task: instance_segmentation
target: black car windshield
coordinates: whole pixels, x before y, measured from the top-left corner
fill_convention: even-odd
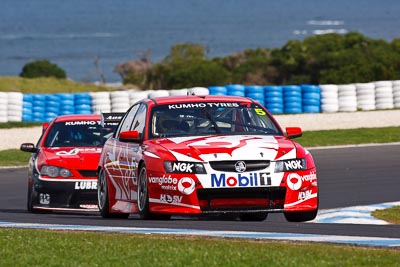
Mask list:
[[[221,102],[202,102],[200,103],[186,103],[162,105],[155,106],[151,113],[151,117],[150,138],[186,136],[200,135],[223,134],[236,135],[251,134],[274,135],[283,135],[280,129],[274,122],[263,108],[256,104]]]
[[[52,125],[46,137],[44,144],[45,147],[93,147],[102,146],[109,136],[111,136],[117,126],[113,125],[103,127],[100,125],[100,121],[67,121],[65,122],[57,122]]]

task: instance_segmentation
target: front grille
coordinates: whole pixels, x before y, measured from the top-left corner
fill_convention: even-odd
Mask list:
[[[247,211],[267,211],[271,212],[283,210],[286,191],[285,187],[259,187],[255,188],[224,188],[202,189],[197,189],[197,194],[201,210],[204,212],[224,212]]]
[[[213,169],[217,171],[228,172],[237,172],[235,169],[235,164],[239,161],[209,161],[210,165]],[[270,161],[262,160],[245,160],[242,162],[245,162],[246,166],[246,172],[262,170],[270,166]]]
[[[97,171],[95,170],[78,170],[78,172],[82,175],[80,176],[87,177],[96,177],[97,175]]]

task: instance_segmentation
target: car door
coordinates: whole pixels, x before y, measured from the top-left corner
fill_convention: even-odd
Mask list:
[[[112,167],[107,169],[109,173],[110,179],[116,190],[116,199],[132,201],[136,201],[137,197],[137,166],[138,160],[137,153],[140,147],[140,143],[122,141],[118,138],[121,132],[132,130],[137,130],[142,137],[144,133],[147,109],[145,104],[138,104],[132,108],[123,120],[114,137],[113,142],[110,148],[107,148],[109,152],[108,157]]]
[[[136,104],[130,108],[125,116],[121,121],[117,129],[112,137],[108,139],[103,148],[103,157],[102,162],[103,168],[107,175],[112,185],[115,190],[115,199],[128,199],[130,194],[129,189],[124,183],[123,176],[127,176],[126,170],[127,170],[126,162],[125,158],[126,158],[125,154],[127,150],[127,142],[120,142],[118,137],[120,132],[129,130],[140,105]]]

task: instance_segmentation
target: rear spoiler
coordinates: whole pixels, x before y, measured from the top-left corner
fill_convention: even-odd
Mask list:
[[[118,125],[121,120],[125,114],[126,113],[101,113],[101,125],[102,127],[114,125]]]

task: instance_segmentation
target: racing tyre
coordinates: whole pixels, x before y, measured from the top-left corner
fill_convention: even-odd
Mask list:
[[[28,186],[27,203],[27,208],[28,212],[35,213],[36,210],[33,207],[33,194],[32,192],[33,190],[31,186]]]
[[[138,206],[139,214],[141,219],[150,219],[149,203],[148,188],[147,172],[145,164],[144,163],[141,167],[139,175],[138,186]]]
[[[100,170],[98,180],[98,206],[100,213],[103,218],[127,218],[129,217],[129,213],[110,213],[109,210],[109,204],[108,187],[107,180],[105,174],[103,170]]]
[[[143,164],[141,167],[139,175],[138,184],[138,207],[140,218],[146,220],[153,219],[166,220],[170,219],[171,216],[167,214],[154,214],[150,213],[149,208],[149,200],[148,183],[146,166]]]
[[[287,221],[292,222],[301,222],[313,220],[317,216],[318,210],[318,209],[314,210],[305,212],[292,212],[284,213],[284,215]]]
[[[34,200],[36,193],[33,188],[33,184],[28,186],[27,203],[27,211],[31,213],[51,213],[51,211],[47,210],[42,210],[34,208],[33,205]]]
[[[240,220],[245,221],[263,221],[267,218],[268,214],[269,213],[263,212],[260,212],[256,213],[244,213],[240,215]]]

